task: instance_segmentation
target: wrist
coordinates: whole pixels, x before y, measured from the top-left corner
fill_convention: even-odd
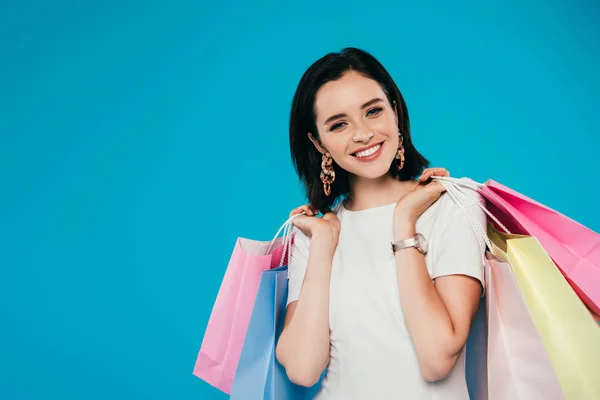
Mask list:
[[[313,246],[318,249],[327,253],[333,254],[337,246],[338,235],[330,230],[326,229],[320,229],[313,232],[311,240],[311,250],[313,250]]]
[[[417,232],[416,231],[416,221],[409,219],[403,220],[396,220],[394,228],[394,239],[395,241],[407,239],[414,236]]]
[[[398,225],[398,223],[404,224],[405,223],[410,224],[414,224],[418,218],[411,210],[404,208],[400,207],[400,205],[398,205],[395,211],[395,221]]]

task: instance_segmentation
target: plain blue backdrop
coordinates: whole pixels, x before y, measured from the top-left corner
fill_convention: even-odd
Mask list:
[[[594,1],[569,1],[419,2],[311,1],[282,4],[276,1],[232,2],[76,1],[4,1],[0,11],[0,399],[223,399],[227,397],[191,374],[209,314],[237,236],[269,240],[291,210],[306,201],[289,159],[287,127],[291,98],[304,69],[325,54],[351,45],[370,51],[388,68],[407,100],[416,146],[437,166],[447,167],[454,176],[467,176],[482,182],[490,177],[556,209],[598,231],[600,123],[600,30],[597,23],[600,6]]]

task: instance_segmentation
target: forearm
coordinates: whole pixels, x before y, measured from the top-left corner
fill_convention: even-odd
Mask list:
[[[461,338],[456,334],[451,317],[443,301],[435,287],[428,272],[425,261],[425,256],[416,249],[411,247],[396,252],[395,259],[400,300],[406,325],[416,351],[424,378],[428,380],[437,380],[443,378],[449,371],[455,363],[463,344]],[[405,222],[395,229],[396,240],[408,238],[415,234],[415,224],[411,222]]]
[[[312,239],[306,274],[304,280],[301,292],[292,316],[280,337],[277,349],[277,357],[281,364],[285,367],[290,379],[305,386],[309,386],[315,383],[328,364],[330,348],[329,323],[329,296],[331,265],[336,244],[324,237],[315,234]]]

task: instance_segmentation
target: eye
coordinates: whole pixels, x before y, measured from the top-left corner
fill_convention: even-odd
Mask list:
[[[341,122],[339,122],[334,124],[330,127],[330,131],[333,131],[338,129],[342,127],[343,125],[343,123]]]
[[[376,108],[371,109],[367,112],[367,116],[375,116],[379,114],[383,111],[383,108],[379,107],[374,107]]]

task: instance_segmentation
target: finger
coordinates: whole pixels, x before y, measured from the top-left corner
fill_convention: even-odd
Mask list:
[[[313,210],[311,209],[309,205],[305,205],[298,207],[291,211],[290,213],[290,217],[294,215],[299,214],[305,213],[306,215],[313,216],[314,214]]]
[[[310,216],[314,216],[315,214],[315,210],[312,208],[308,204],[301,207],[301,208],[306,214]]]
[[[445,168],[428,168],[423,172],[437,173],[441,171],[447,171],[447,169]]]
[[[311,217],[303,213],[301,213],[296,216],[293,220],[294,225],[296,222],[297,221],[301,221],[305,219],[308,218],[310,218]],[[301,223],[303,222],[299,222]]]
[[[433,176],[439,176],[448,177],[449,175],[449,171],[448,171],[444,168],[427,168],[429,169],[425,169],[422,175],[419,180],[419,181],[423,182],[429,180]]]
[[[306,213],[307,215],[311,215],[312,211],[310,209],[307,205],[303,205],[303,206],[297,208],[300,210],[300,211]]]
[[[441,169],[437,169],[431,173],[435,176],[439,176],[446,177],[450,176],[450,175],[449,171],[443,168],[439,168]]]
[[[304,213],[305,211],[304,212],[301,208],[297,208],[293,210],[292,210],[289,215],[289,217],[293,217],[292,216]]]
[[[423,173],[419,179],[420,182],[424,182],[431,178],[431,177],[433,174],[433,170],[431,169],[426,169]]]

